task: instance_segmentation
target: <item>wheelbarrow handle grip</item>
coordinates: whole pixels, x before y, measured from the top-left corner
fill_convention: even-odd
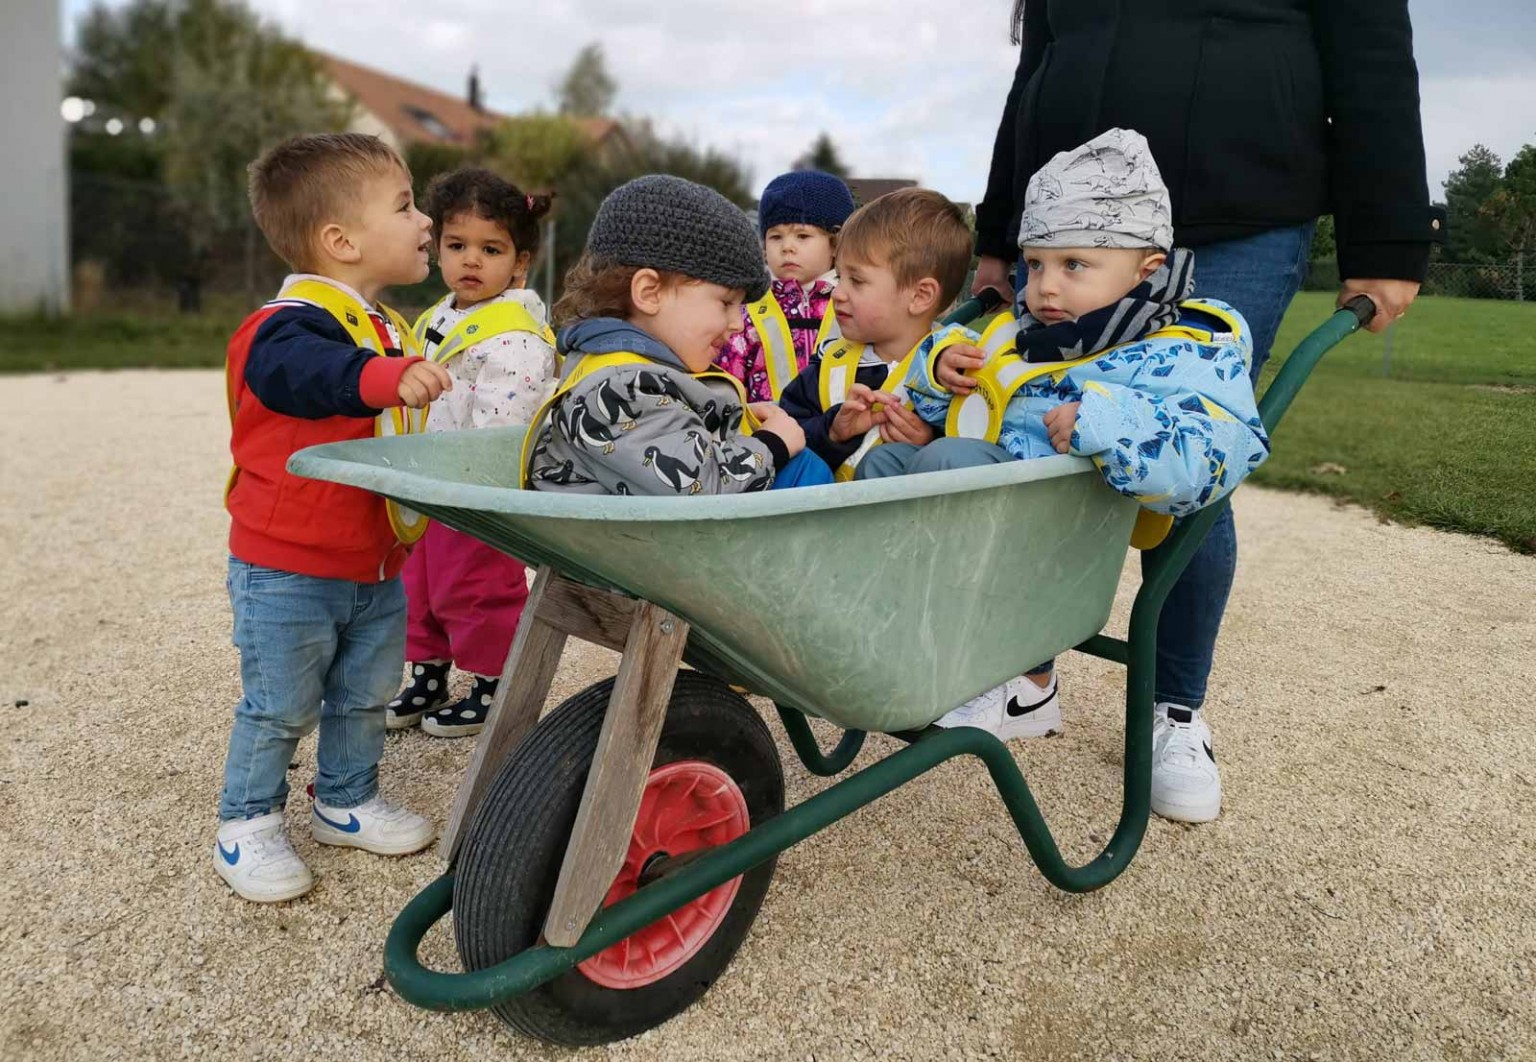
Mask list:
[[[1367,326],[1375,317],[1377,310],[1375,304],[1369,296],[1364,294],[1359,294],[1350,299],[1345,303],[1343,308],[1350,310],[1355,316],[1361,327]]]
[[[958,305],[942,319],[942,323],[947,325],[958,324],[965,325],[975,321],[991,312],[1005,300],[1002,293],[992,288],[986,288]]]
[[[989,313],[1005,301],[1003,293],[995,287],[987,287],[975,293],[974,297],[981,305],[982,313]]]

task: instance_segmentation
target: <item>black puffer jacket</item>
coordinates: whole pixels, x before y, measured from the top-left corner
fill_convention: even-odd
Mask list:
[[[1134,129],[1146,136],[1173,198],[1178,243],[1191,247],[1335,214],[1342,276],[1422,280],[1431,242],[1443,238],[1443,213],[1429,205],[1408,0],[1026,0],[1022,55],[995,144],[986,197],[977,212],[979,252],[1011,260],[1027,180],[1056,153],[1076,147],[1111,127]]]

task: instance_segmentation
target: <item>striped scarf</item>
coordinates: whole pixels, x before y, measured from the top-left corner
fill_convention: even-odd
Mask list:
[[[1190,296],[1194,286],[1193,253],[1185,248],[1174,248],[1162,267],[1117,302],[1083,315],[1075,320],[1046,324],[1034,318],[1025,307],[1023,286],[1019,287],[1015,307],[1019,325],[1017,348],[1019,354],[1032,363],[1072,360],[1140,339],[1151,333],[1174,323],[1180,316],[1179,303]]]

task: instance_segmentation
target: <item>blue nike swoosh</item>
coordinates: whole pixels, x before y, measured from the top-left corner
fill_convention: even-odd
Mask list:
[[[226,850],[221,842],[217,842],[217,847],[220,855],[228,865],[233,866],[238,863],[240,855],[240,851],[238,843],[232,852]]]
[[[346,824],[330,820],[315,808],[314,814],[321,821],[332,828],[349,833],[358,833],[361,828],[360,820],[353,814],[349,814],[349,820]]]

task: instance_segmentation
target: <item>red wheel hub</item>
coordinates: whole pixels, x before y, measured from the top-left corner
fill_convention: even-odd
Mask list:
[[[695,850],[722,845],[746,833],[751,825],[745,797],[730,776],[718,767],[699,760],[672,762],[650,773],[624,863],[606,897],[605,908],[637,892],[642,873],[661,860]],[[687,962],[707,943],[729,910],[742,880],[738,876],[578,965],[578,969],[590,980],[610,989],[634,989],[659,981]]]

